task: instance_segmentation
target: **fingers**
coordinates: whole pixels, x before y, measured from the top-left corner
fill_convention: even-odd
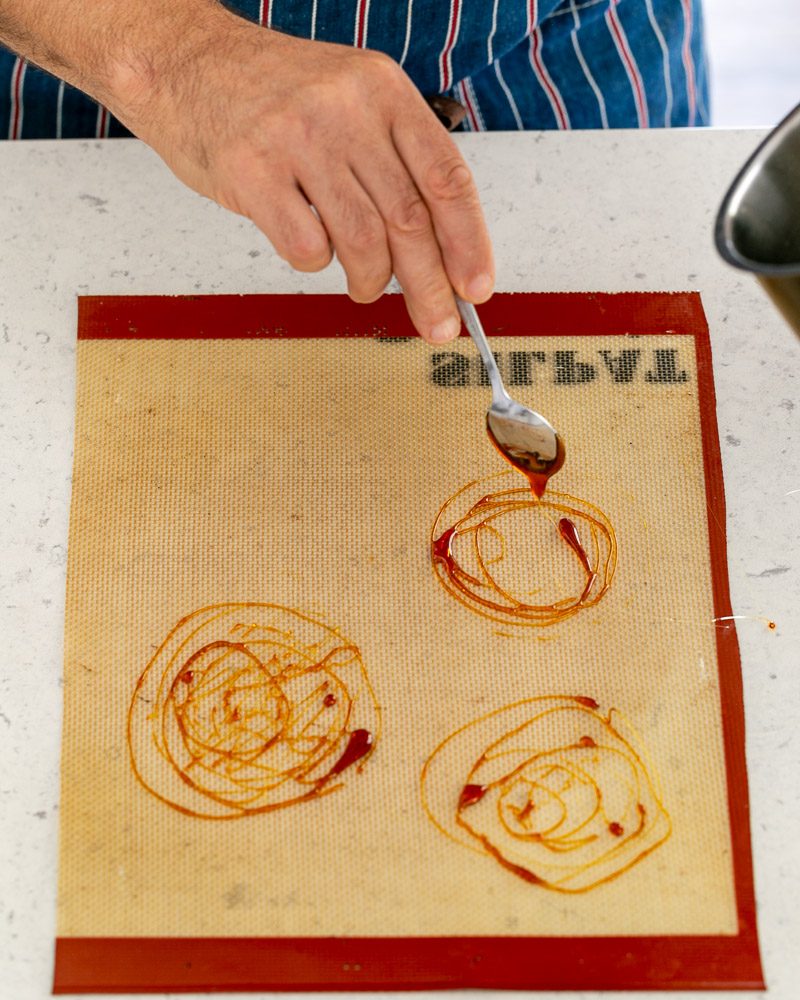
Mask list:
[[[423,337],[434,344],[451,340],[462,329],[453,293],[479,303],[490,297],[494,280],[492,252],[474,181],[456,146],[401,69],[387,57],[325,44],[281,40],[281,70],[288,80],[276,96],[264,83],[264,73],[252,74],[254,112],[248,112],[242,139],[212,161],[213,198],[251,218],[285,260],[302,272],[324,269],[335,250],[346,274],[349,294],[355,301],[370,302],[381,295],[394,272],[402,285],[412,322]],[[265,52],[265,65],[272,65],[272,46]]]
[[[280,191],[280,197],[264,198],[261,188],[251,200],[252,204],[245,207],[245,213],[268,238],[279,255],[299,271],[312,272],[324,269],[332,259],[331,241],[322,223],[315,215],[306,197],[293,179],[283,182]]]
[[[363,160],[353,169],[375,206],[385,228],[392,268],[403,289],[410,317],[422,337],[430,343],[442,343],[457,337],[461,326],[450,281],[444,267],[429,211],[407,170],[389,144],[382,149],[373,150],[371,158]]]
[[[440,126],[422,100],[414,102],[393,124],[393,137],[397,149],[428,209],[445,270],[452,285],[462,298],[479,303],[488,299],[494,287],[494,264],[491,243],[484,219],[477,190],[470,171],[457,148],[446,132]]]
[[[347,278],[349,296],[358,302],[371,302],[381,296],[392,275],[392,262],[387,241],[386,227],[374,203],[347,165],[337,170],[325,169],[321,166],[300,177],[300,181],[328,233]]]

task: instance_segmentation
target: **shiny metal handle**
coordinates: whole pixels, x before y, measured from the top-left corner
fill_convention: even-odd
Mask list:
[[[512,402],[505,388],[495,359],[488,342],[475,308],[473,304],[467,302],[456,296],[456,302],[461,316],[468,331],[479,351],[491,383],[493,400],[492,407],[502,410],[508,409]]]

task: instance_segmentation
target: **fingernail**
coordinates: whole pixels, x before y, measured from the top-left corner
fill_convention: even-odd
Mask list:
[[[471,301],[480,303],[489,298],[493,291],[494,283],[491,275],[487,273],[483,273],[470,280],[466,288],[467,298]]]
[[[429,338],[433,343],[445,343],[450,341],[457,337],[460,332],[461,325],[460,320],[453,316],[435,325],[430,331]]]

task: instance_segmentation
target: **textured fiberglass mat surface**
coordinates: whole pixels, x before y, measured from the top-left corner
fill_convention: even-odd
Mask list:
[[[469,339],[435,351],[414,337],[397,296],[364,308],[337,296],[86,298],[80,301],[76,440],[67,594],[59,911],[55,987],[60,991],[489,986],[531,988],[759,986],[761,979],[755,924],[739,661],[727,590],[723,497],[708,330],[698,294],[497,295],[481,312],[511,392],[550,417],[565,439],[568,459],[540,501],[496,453],[482,429],[490,394]]]

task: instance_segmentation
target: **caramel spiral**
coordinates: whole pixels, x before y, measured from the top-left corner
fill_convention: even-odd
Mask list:
[[[361,768],[372,751],[379,732],[379,711],[357,647],[334,630],[294,610],[270,604],[243,603],[208,606],[182,619],[169,634],[137,681],[128,716],[128,740],[133,770],[140,783],[160,799],[185,814],[224,820],[277,809],[325,794],[341,787],[343,771]]]
[[[423,805],[431,821],[452,840],[488,855],[510,872],[530,883],[561,892],[584,892],[621,875],[661,845],[671,834],[671,822],[639,752],[621,732],[614,708],[604,715],[595,701],[589,697],[558,695],[527,699],[491,712],[463,726],[440,743],[424,764],[421,780]]]
[[[488,492],[488,484],[499,476],[492,476],[469,483],[446,501],[438,513],[431,532],[431,557],[436,576],[447,591],[465,606],[487,618],[507,625],[550,626],[598,603],[607,592],[616,569],[617,547],[615,532],[607,516],[598,507],[568,494],[549,491],[539,500],[528,488],[510,488]],[[568,591],[562,596],[556,592],[537,600],[532,598],[552,587],[546,578],[548,574]],[[512,566],[520,552],[524,553],[523,565]],[[530,532],[538,531],[535,545]],[[509,530],[514,529],[515,540],[509,538]]]

